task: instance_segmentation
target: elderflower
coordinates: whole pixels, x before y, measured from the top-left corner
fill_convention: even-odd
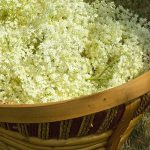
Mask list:
[[[101,91],[123,84],[150,69],[150,24],[146,19],[138,17],[122,7],[116,7],[114,3],[97,0],[91,3],[87,3],[82,0],[48,0],[1,0],[0,3],[0,84],[0,99],[3,103],[16,104],[24,103],[28,104],[39,103],[43,103],[68,99]]]

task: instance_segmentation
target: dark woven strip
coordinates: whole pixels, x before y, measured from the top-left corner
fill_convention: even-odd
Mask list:
[[[61,139],[65,139],[69,138],[69,135],[72,123],[72,120],[64,120],[66,121],[62,121],[60,125],[60,131],[59,138]]]
[[[61,139],[64,139],[65,138],[65,134],[67,127],[67,120],[63,121],[63,123],[62,134]]]
[[[62,139],[63,137],[63,139],[66,138],[66,133],[68,126],[69,120],[65,120],[64,122],[63,133]]]
[[[93,115],[89,115],[87,118],[86,123],[82,131],[82,132],[81,136],[85,136],[86,134],[86,132],[91,125],[90,123],[91,117]]]
[[[141,97],[141,101],[140,105],[136,111],[134,115],[134,117],[136,117],[141,114],[145,111],[147,107],[150,107],[150,92],[146,94]]]
[[[91,120],[91,117],[94,115],[90,115],[83,117],[83,118],[78,134],[79,137],[82,136],[86,135],[87,131],[88,132],[91,125],[91,121],[94,119]]]
[[[42,123],[41,133],[42,131],[41,136],[42,137],[40,138],[45,139],[45,135],[46,125],[45,123]]]
[[[17,124],[18,131],[21,135],[22,133],[22,129],[20,124]]]
[[[5,123],[0,123],[0,126],[5,129],[6,129],[6,127]]]
[[[91,127],[93,127],[93,123],[95,115],[95,114],[91,115],[90,116],[89,122],[84,132],[83,136],[87,135]]]
[[[22,129],[23,133],[24,136],[28,136],[28,132],[25,124],[21,124]]]
[[[64,123],[66,121],[61,121],[60,126],[59,135],[59,139],[62,139],[63,135]]]
[[[27,128],[27,125],[23,124],[17,124],[17,127],[20,134],[27,137],[28,136],[29,136]]]
[[[42,124],[41,122],[38,126],[38,137],[41,138],[42,138],[42,132],[41,134],[42,130]]]
[[[6,126],[7,130],[11,130],[10,129],[9,123],[6,123]]]
[[[23,124],[23,127],[25,132],[25,136],[28,137],[29,135],[27,124]]]
[[[103,122],[97,131],[97,133],[101,133],[107,131],[110,127],[111,124],[113,120],[117,115],[118,109],[118,107],[114,107],[116,108],[109,109],[107,112],[107,114]]]
[[[72,120],[68,120],[68,125],[66,131],[65,139],[68,139],[69,137],[70,132],[73,120],[71,119]]]
[[[42,123],[41,125],[40,123],[39,129],[40,127],[39,132],[39,137],[43,139],[48,139],[49,137],[49,128],[50,124],[48,123]]]
[[[20,124],[21,132],[22,135],[25,136],[25,130],[23,124]]]
[[[87,123],[87,117],[89,116],[84,116],[82,119],[82,123],[81,124],[77,135],[78,137],[82,136],[82,133]]]
[[[10,130],[17,132],[18,131],[18,127],[16,123],[12,124],[9,124]]]
[[[49,135],[50,127],[50,123],[48,123],[47,122],[46,127],[45,139],[49,139]]]

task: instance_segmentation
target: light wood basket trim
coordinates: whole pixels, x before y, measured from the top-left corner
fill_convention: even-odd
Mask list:
[[[60,147],[56,146],[53,147],[49,146],[41,146],[32,144],[28,142],[23,141],[19,141],[10,137],[6,137],[8,138],[1,136],[0,139],[1,140],[6,143],[8,144],[8,146],[12,147],[12,146],[19,149],[30,150],[55,150],[53,149],[60,150],[71,150],[78,149],[82,150],[83,148],[83,150],[87,149],[91,150],[89,149],[93,150],[95,148],[101,147],[105,146],[107,142],[106,141],[102,142],[96,141],[98,142],[83,144],[85,145],[69,146],[64,146]]]
[[[136,125],[141,119],[143,115],[141,114],[138,116],[132,120],[131,120],[129,125],[126,131],[127,131],[131,128],[134,128]],[[126,133],[126,132],[125,131],[125,133]]]
[[[132,120],[131,121],[127,129],[124,133],[121,139],[118,147],[119,147],[120,149],[123,144],[127,139],[133,130],[134,128],[141,119],[142,117],[142,115],[140,115],[138,116]]]
[[[130,121],[131,121],[136,110],[139,106],[141,101],[142,100],[138,99],[133,102],[126,105],[125,110],[121,119],[118,123],[117,127],[114,131],[112,135],[109,140],[107,150],[119,150],[119,147],[122,135],[124,135],[124,134],[128,127],[130,123]]]
[[[90,143],[98,141],[98,142],[100,141],[104,141],[106,140],[111,136],[112,132],[111,130],[106,132],[102,134],[92,135],[84,137],[71,138],[66,140],[57,140],[53,139],[49,140],[43,140],[38,138],[30,137],[25,137],[15,132],[10,131],[0,128],[0,135],[1,135],[13,138],[17,140],[26,141],[30,143],[32,143],[36,145],[51,146],[62,146],[66,145],[64,146],[78,145],[82,145],[88,143]]]
[[[12,132],[11,134],[9,133],[13,131],[9,131],[2,129],[1,128],[0,135],[0,141],[4,142],[2,143],[7,143],[8,147],[15,147],[19,149],[28,150],[55,150],[53,149],[60,150],[72,150],[76,149],[85,150],[86,147],[86,150],[92,150],[98,148],[103,147],[106,145],[108,137],[110,136],[111,131],[105,133],[100,135],[95,136],[89,136],[89,137],[82,138],[82,142],[80,142],[80,138],[73,139],[72,144],[67,142],[67,141],[71,141],[72,139],[67,140],[63,140],[63,144],[59,145],[59,141],[61,140],[55,140],[55,145],[53,142],[54,140],[48,140],[46,141],[51,143],[44,145],[46,144],[43,144],[39,143],[44,141],[42,140],[37,140],[41,142],[39,142],[31,143],[30,139],[22,138],[22,137],[20,134],[17,138],[13,138],[16,136],[14,134],[12,138]],[[92,141],[91,138],[91,137],[92,137]],[[2,145],[1,146],[2,148]]]
[[[150,91],[150,71],[148,71],[148,72],[135,79],[130,81],[127,83],[117,87],[95,94],[78,98],[70,100],[59,102],[45,104],[23,105],[11,105],[1,104],[0,107],[0,122],[19,123],[35,123],[48,122],[52,122],[76,118],[87,115],[105,110],[119,105],[130,101],[145,94]]]
[[[103,149],[104,149],[104,148],[106,144],[106,142],[102,143],[98,143],[89,147],[80,149],[77,150],[94,150],[98,148]],[[71,149],[74,150],[76,149]]]

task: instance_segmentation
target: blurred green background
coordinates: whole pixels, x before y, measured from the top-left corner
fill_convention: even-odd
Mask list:
[[[150,21],[150,0],[114,0],[115,2],[117,5],[121,5],[140,15],[141,17],[148,18]],[[112,1],[114,1],[112,0],[110,0]]]

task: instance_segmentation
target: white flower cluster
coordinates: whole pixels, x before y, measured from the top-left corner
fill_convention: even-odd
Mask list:
[[[11,104],[16,103],[24,103],[28,104],[33,103],[42,103],[67,99],[100,91],[122,84],[150,69],[150,24],[147,20],[138,18],[138,16],[131,13],[120,6],[117,8],[113,3],[109,3],[102,0],[101,3],[97,0],[91,4],[87,3],[82,0],[1,0],[0,3],[0,103],[7,103]]]

